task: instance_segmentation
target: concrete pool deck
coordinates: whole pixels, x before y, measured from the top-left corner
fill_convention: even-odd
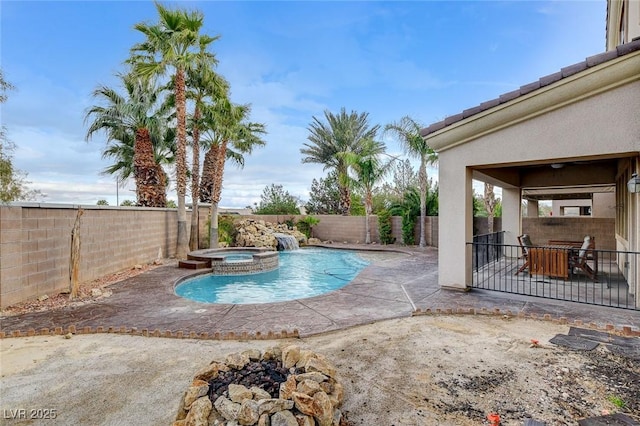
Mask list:
[[[437,248],[398,248],[394,251],[383,251],[389,247],[333,244],[333,248],[369,249],[362,255],[373,261],[350,284],[334,292],[310,298],[277,303],[242,305],[200,303],[179,297],[174,294],[175,282],[201,272],[177,268],[174,262],[111,285],[112,295],[80,306],[69,306],[60,309],[12,316],[3,316],[0,331],[4,336],[38,334],[45,328],[53,332],[57,327],[65,333],[71,328],[79,333],[85,330],[133,333],[195,337],[205,333],[207,338],[223,338],[230,332],[239,338],[272,337],[277,333],[289,336],[308,336],[394,318],[408,317],[420,312],[508,314],[566,322],[627,331],[637,335],[640,328],[640,312],[480,290],[465,292],[441,290],[438,283]]]

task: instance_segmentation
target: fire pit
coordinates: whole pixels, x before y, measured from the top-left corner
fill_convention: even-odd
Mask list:
[[[337,426],[347,424],[339,408],[342,404],[344,396],[343,386],[336,380],[336,369],[322,356],[293,344],[283,348],[275,347],[267,349],[262,354],[258,349],[228,355],[224,361],[213,361],[198,372],[182,398],[174,426],[191,425],[221,425],[233,424],[246,425]]]

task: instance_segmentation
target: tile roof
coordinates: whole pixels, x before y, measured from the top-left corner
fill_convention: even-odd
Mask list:
[[[551,84],[568,77],[603,63],[640,50],[640,39],[635,39],[631,42],[620,45],[614,50],[604,52],[587,58],[583,61],[577,63],[563,68],[558,72],[542,77],[537,81],[522,86],[518,89],[501,95],[498,98],[481,103],[479,106],[467,109],[460,113],[447,117],[443,120],[432,124],[422,129],[420,133],[423,137],[476,114],[485,111]]]

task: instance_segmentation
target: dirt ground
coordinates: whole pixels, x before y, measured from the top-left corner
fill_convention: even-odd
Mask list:
[[[2,424],[171,424],[181,396],[196,370],[211,361],[242,350],[294,343],[327,356],[337,367],[347,394],[343,409],[352,425],[488,425],[487,413],[499,413],[503,425],[522,425],[527,417],[553,425],[576,425],[579,419],[608,413],[623,412],[640,422],[640,365],[610,352],[602,345],[592,351],[575,351],[551,344],[549,340],[557,334],[567,334],[568,326],[543,321],[483,316],[446,316],[442,315],[396,319],[301,339],[273,341],[199,341],[113,335],[79,335],[66,340],[62,336],[11,338],[0,340],[0,377]],[[31,421],[10,418],[18,410],[55,410],[56,419]]]

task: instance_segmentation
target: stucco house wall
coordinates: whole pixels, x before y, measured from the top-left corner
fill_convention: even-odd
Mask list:
[[[640,118],[640,40],[608,53],[597,55],[530,84],[423,129],[423,137],[439,155],[440,227],[449,231],[451,237],[439,242],[439,282],[442,287],[464,289],[471,283],[471,247],[465,244],[472,238],[471,204],[473,178],[503,187],[503,227],[506,244],[517,244],[516,236],[522,232],[521,209],[521,188],[538,188],[562,184],[566,186],[620,182],[621,178],[611,167],[589,166],[589,162],[597,162],[607,158],[636,171],[640,154]],[[623,207],[630,216],[628,239],[616,238],[618,249],[640,251],[638,232],[638,197],[630,197]],[[629,271],[630,292],[640,292],[640,282],[635,271]],[[551,163],[581,164],[575,167],[551,168]],[[466,268],[458,267],[463,259]]]

